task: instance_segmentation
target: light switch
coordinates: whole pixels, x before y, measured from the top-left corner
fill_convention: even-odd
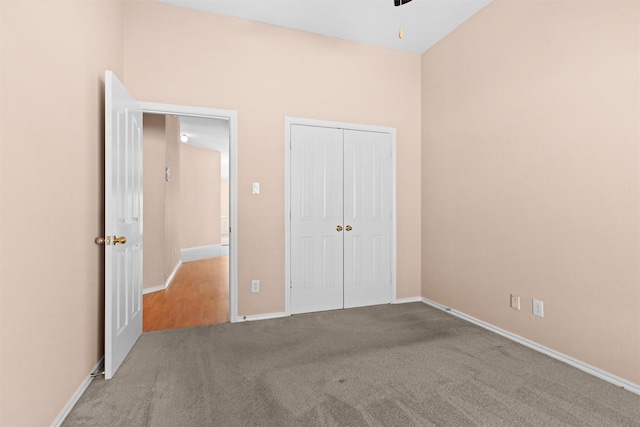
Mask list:
[[[260,192],[260,186],[259,182],[253,182],[252,187],[252,193],[255,194],[259,194]]]

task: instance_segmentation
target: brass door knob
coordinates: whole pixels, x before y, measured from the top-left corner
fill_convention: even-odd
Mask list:
[[[340,225],[339,224],[336,228],[337,231],[339,232],[343,230],[343,227]]]
[[[113,240],[113,244],[115,245],[119,243],[121,244],[125,244],[126,242],[126,237],[123,236],[119,237],[114,236]]]
[[[352,229],[353,228],[349,225],[347,225],[346,228],[347,231],[351,231]]]

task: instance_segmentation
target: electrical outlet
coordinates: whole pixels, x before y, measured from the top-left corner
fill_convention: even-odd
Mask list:
[[[520,302],[520,297],[516,295],[511,294],[511,298],[510,307],[516,310],[520,310],[521,309]]]
[[[252,280],[251,285],[251,292],[259,292],[260,290],[260,281],[258,280]]]
[[[544,317],[544,305],[543,301],[539,300],[533,299],[533,314],[540,317]]]

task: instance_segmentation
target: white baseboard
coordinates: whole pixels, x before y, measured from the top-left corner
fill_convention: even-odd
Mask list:
[[[143,294],[146,294],[164,290],[167,289],[167,283],[156,286],[143,289]]]
[[[254,321],[272,319],[286,317],[290,317],[284,312],[276,312],[274,313],[267,313],[258,315],[242,316],[238,316],[236,322]]]
[[[93,374],[101,371],[104,364],[104,357],[102,357],[98,363],[87,377],[76,391],[63,409],[53,422],[50,427],[57,427],[61,426],[64,421],[80,398],[86,390],[94,378]]]
[[[179,259],[176,265],[170,274],[167,278],[164,284],[153,287],[143,289],[143,294],[147,294],[150,293],[164,290],[168,289],[171,284],[174,277],[180,267],[182,263]]]
[[[218,257],[225,256],[229,255],[229,245],[208,245],[206,246],[194,247],[181,249],[181,261],[186,262],[195,261],[205,259]]]
[[[400,304],[416,302],[422,302],[422,298],[420,297],[407,297],[409,298],[394,299],[392,302],[392,304]]]
[[[504,337],[576,368],[605,381],[634,393],[640,395],[640,385],[634,383],[598,368],[549,348],[520,336],[473,317],[440,304],[425,298],[420,299],[426,304],[446,312]]]

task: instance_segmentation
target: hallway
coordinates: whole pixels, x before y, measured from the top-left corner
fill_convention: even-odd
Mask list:
[[[183,263],[176,274],[170,287],[165,290],[143,295],[143,332],[222,323],[229,322],[229,256],[218,257]]]

